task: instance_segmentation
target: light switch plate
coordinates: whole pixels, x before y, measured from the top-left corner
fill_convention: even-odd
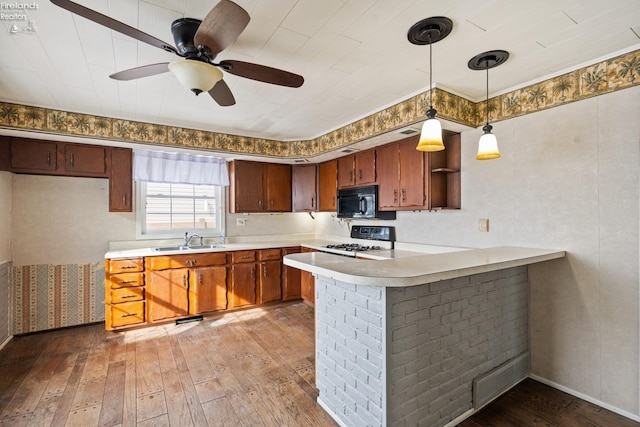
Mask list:
[[[488,232],[489,230],[489,219],[487,218],[482,218],[478,220],[478,231],[483,232]]]
[[[236,226],[245,226],[246,224],[246,218],[236,218]]]

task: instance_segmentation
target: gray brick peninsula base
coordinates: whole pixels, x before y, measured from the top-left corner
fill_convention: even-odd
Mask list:
[[[319,392],[319,402],[341,422],[349,426],[442,426],[471,409],[473,405],[472,385],[474,380],[506,362],[528,351],[528,296],[527,267],[523,266],[404,288],[389,288],[349,284],[318,276],[316,284],[317,375],[316,379]]]
[[[528,264],[564,259],[565,251],[512,247],[461,250],[456,252],[424,254],[400,250],[397,243],[387,259],[351,259],[324,253],[303,253],[284,256],[284,264],[313,273],[315,280],[316,354],[316,385],[319,391],[318,402],[340,425],[348,427],[373,426],[453,426],[529,375],[529,293]]]

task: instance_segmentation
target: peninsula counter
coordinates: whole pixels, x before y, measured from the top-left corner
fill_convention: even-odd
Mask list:
[[[456,424],[481,406],[527,376],[529,368],[529,334],[528,315],[529,299],[528,264],[553,261],[565,257],[565,251],[512,247],[498,247],[486,249],[468,249],[454,252],[430,254],[391,250],[387,259],[366,260],[315,252],[289,255],[284,258],[284,264],[313,273],[315,278],[316,346],[316,385],[319,391],[318,401],[339,424],[346,426],[428,425],[434,427]]]

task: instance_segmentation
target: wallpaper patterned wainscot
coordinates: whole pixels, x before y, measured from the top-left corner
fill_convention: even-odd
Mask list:
[[[18,266],[14,266],[13,271],[13,304],[13,321],[12,334],[19,334],[90,323],[104,321],[104,262],[89,264],[78,264],[56,265],[49,264]]]
[[[46,108],[0,102],[0,128],[23,129],[59,135],[70,135],[164,146],[184,147],[218,152],[239,153],[271,157],[310,157],[333,150],[417,123],[425,119],[431,89],[311,140],[289,141],[278,141],[112,118],[57,110]],[[640,50],[636,50],[498,96],[490,99],[488,105],[491,122],[500,121],[623,89],[640,84]],[[440,118],[472,127],[482,126],[486,116],[486,104],[484,100],[476,103],[436,87],[433,91],[433,103]],[[485,84],[479,77],[478,85]]]

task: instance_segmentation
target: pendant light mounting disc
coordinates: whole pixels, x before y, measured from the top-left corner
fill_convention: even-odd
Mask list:
[[[425,45],[435,43],[447,37],[453,29],[453,23],[450,18],[438,16],[424,19],[413,25],[409,30],[407,35],[408,39],[412,44],[421,45]]]
[[[468,67],[473,70],[485,70],[493,68],[498,66],[507,61],[509,57],[509,52],[502,50],[492,50],[477,55],[470,59],[468,63]]]

